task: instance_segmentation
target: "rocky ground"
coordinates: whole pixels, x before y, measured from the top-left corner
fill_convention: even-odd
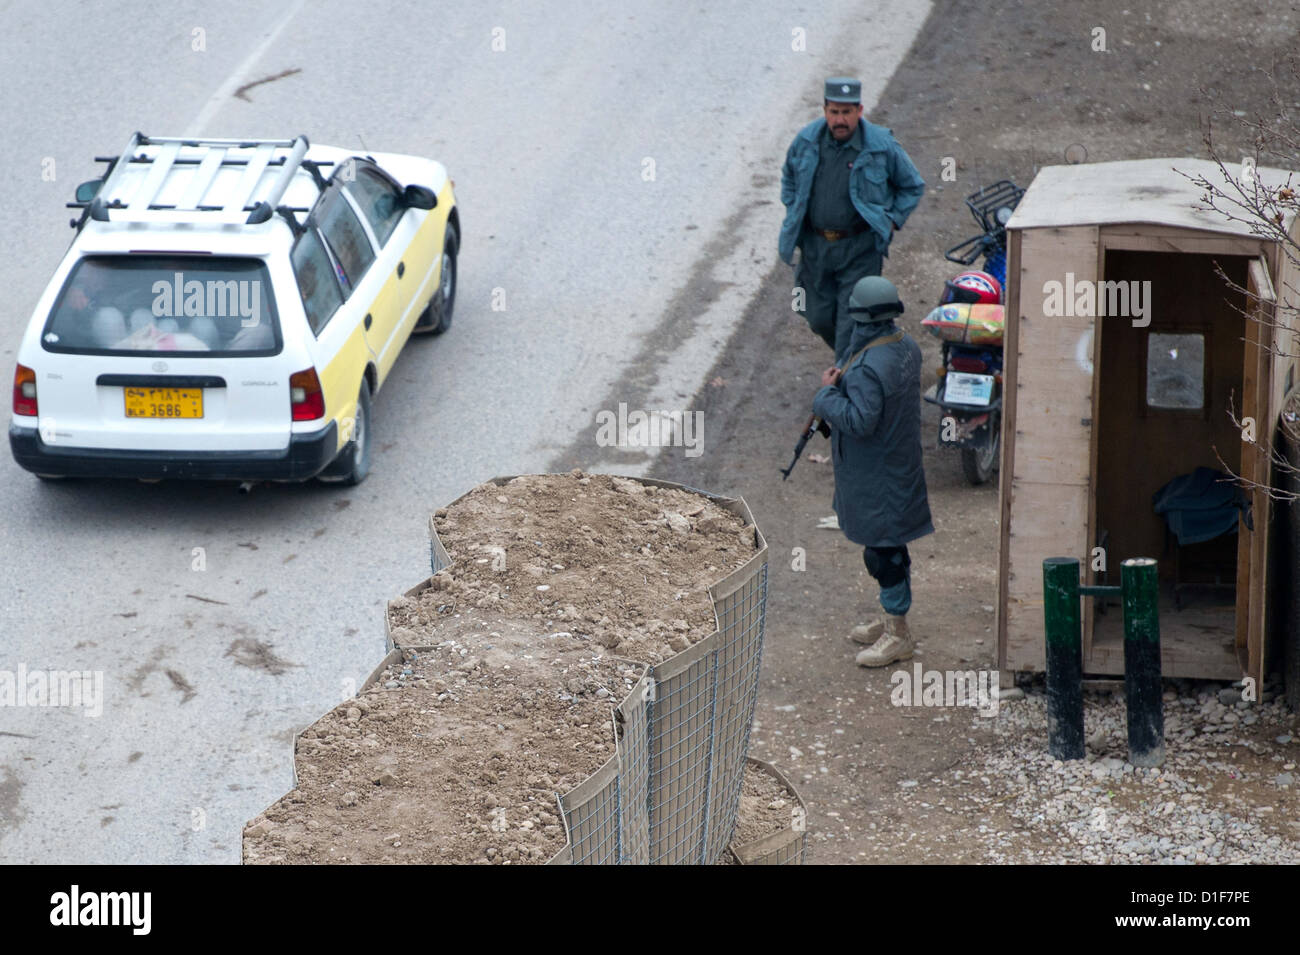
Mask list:
[[[1295,863],[1300,861],[1300,774],[1295,773],[1300,747],[1295,718],[1278,697],[1264,704],[1222,703],[1216,685],[1176,681],[1165,692],[1166,763],[1158,769],[1141,769],[1128,762],[1123,692],[1088,692],[1086,699],[1086,759],[1062,763],[1047,753],[1046,699],[1041,686],[1012,690],[992,720],[967,712],[920,717],[954,723],[972,735],[972,750],[939,772],[902,779],[872,796],[865,833],[855,834],[846,824],[837,836],[863,843],[862,856],[882,858],[893,852],[919,862],[970,861],[1005,863]],[[830,840],[812,835],[821,856]],[[811,816],[844,817],[812,806]],[[949,846],[934,841],[935,831],[945,832]]]
[[[1045,697],[1035,692],[1007,706],[995,725],[996,743],[982,755],[978,780],[970,770],[964,779],[974,791],[1002,807],[1012,821],[1011,831],[987,832],[989,857],[998,862],[1193,863],[1295,864],[1300,861],[1300,774],[1295,772],[1300,749],[1295,720],[1279,697],[1262,704],[1222,702],[1241,695],[1230,689],[1216,693],[1213,684],[1196,688],[1180,681],[1165,692],[1166,763],[1158,769],[1136,768],[1128,762],[1123,692],[1089,700],[1087,760],[1062,763],[1049,757],[1040,743],[1046,731]]]

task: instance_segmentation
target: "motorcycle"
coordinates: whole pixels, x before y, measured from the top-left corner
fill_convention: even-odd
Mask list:
[[[968,267],[983,257],[983,271],[966,271],[946,282],[939,304],[921,324],[941,339],[942,363],[936,383],[924,394],[924,400],[941,408],[940,444],[960,449],[963,473],[972,486],[987,483],[999,465],[1002,395],[1003,342],[1006,266],[1006,225],[1025,191],[1007,179],[973,192],[965,201],[981,232],[944,252],[947,260]]]

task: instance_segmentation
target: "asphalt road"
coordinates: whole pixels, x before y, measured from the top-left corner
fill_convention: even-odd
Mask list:
[[[375,470],[359,489],[269,485],[240,496],[231,485],[40,482],[0,455],[2,670],[71,669],[103,672],[105,702],[97,719],[68,708],[0,708],[0,861],[94,863],[238,862],[242,823],[292,787],[291,736],[353,690],[383,655],[383,603],[428,575],[428,513],[486,478],[574,463],[637,473],[648,461],[595,446],[593,416],[618,406],[685,409],[776,253],[779,160],[796,128],[818,114],[822,76],[849,71],[865,76],[868,102],[883,87],[929,11],[925,0],[819,0],[815,3],[630,3],[284,4],[265,2],[76,5],[0,2],[0,84],[7,102],[0,196],[8,242],[0,264],[0,346],[9,363],[34,304],[71,237],[64,206],[77,182],[97,174],[91,156],[118,152],[132,131],[235,136],[309,135],[314,142],[429,155],[444,161],[456,181],[464,229],[456,323],[445,337],[412,341],[375,404]],[[293,68],[296,73],[234,94],[242,85]]]

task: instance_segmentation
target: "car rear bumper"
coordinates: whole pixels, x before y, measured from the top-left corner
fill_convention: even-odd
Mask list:
[[[338,451],[336,424],[332,421],[318,432],[291,436],[288,449],[267,451],[147,451],[62,447],[44,442],[37,428],[23,427],[11,422],[9,432],[11,451],[17,463],[26,470],[39,474],[62,477],[227,480],[309,480],[331,463]]]

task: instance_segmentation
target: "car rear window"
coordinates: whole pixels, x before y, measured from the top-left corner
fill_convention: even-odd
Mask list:
[[[282,342],[268,270],[262,260],[244,257],[180,256],[129,254],[84,257],[75,265],[57,299],[42,334],[42,344],[47,351],[99,354],[234,355],[245,356],[278,354]]]

